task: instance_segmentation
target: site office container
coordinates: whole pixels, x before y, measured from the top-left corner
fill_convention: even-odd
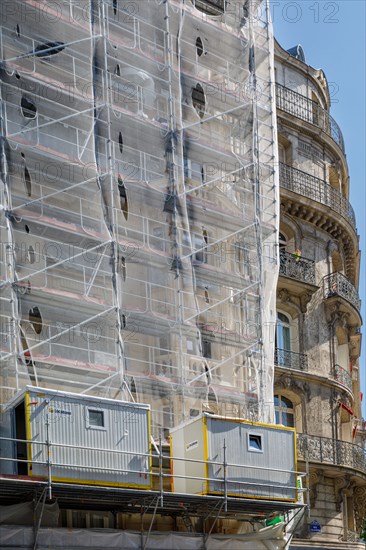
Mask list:
[[[237,419],[230,419],[208,414],[206,414],[170,430],[171,454],[171,469],[173,484],[172,491],[180,493],[203,494],[216,494],[239,497],[295,502],[297,498],[296,434],[294,429],[276,425],[269,425]]]
[[[126,402],[48,389],[27,386],[8,403],[3,414],[2,424],[4,436],[29,441],[2,445],[7,456],[13,460],[3,462],[2,472],[41,478],[48,478],[48,451],[50,451],[52,481],[83,484],[150,489],[152,485],[152,477],[150,421],[150,405]],[[45,444],[50,440],[50,448]]]

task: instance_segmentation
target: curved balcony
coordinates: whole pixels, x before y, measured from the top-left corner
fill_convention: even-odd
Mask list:
[[[280,163],[280,186],[294,192],[307,197],[329,207],[340,215],[350,223],[352,227],[356,230],[356,223],[354,211],[348,200],[338,191],[332,187],[326,182],[303,171],[294,168],[283,163]]]
[[[353,306],[358,311],[360,311],[361,305],[361,301],[359,297],[358,292],[356,288],[346,276],[339,272],[335,272],[323,278],[323,293],[325,299],[336,297],[340,297],[341,298]]]
[[[276,84],[276,102],[277,108],[290,114],[295,117],[305,121],[319,128],[332,138],[335,143],[340,147],[343,153],[345,153],[345,149],[343,137],[340,128],[329,112],[321,107],[318,103],[299,93],[279,84]]]
[[[355,444],[334,439],[298,433],[297,436],[297,454],[299,460],[306,460],[351,468],[359,471],[366,475],[366,449]]]
[[[352,380],[352,378],[350,374],[343,368],[337,364],[334,367],[334,377],[337,382],[342,385],[346,388],[351,392],[353,391]]]
[[[279,274],[283,276],[307,283],[315,286],[315,262],[309,259],[301,257],[296,257],[292,254],[281,250],[280,253],[280,259]]]
[[[308,371],[308,362],[307,355],[286,350],[277,348],[276,347],[275,352],[274,362],[276,366],[286,368],[292,369],[300,371]]]

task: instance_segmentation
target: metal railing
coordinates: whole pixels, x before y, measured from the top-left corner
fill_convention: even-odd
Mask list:
[[[352,386],[352,378],[350,374],[343,368],[337,364],[334,367],[334,376],[335,380],[344,386],[349,390],[352,392],[353,387]]]
[[[140,452],[71,444],[51,442],[49,430],[45,440],[0,437],[0,442],[5,451],[0,458],[0,474],[20,475],[24,478],[34,476],[45,481],[50,500],[55,483],[61,482],[91,484],[102,487],[111,485],[123,488],[148,490],[153,488],[154,480],[158,484],[162,507],[164,494],[173,492],[171,482],[187,481],[187,486],[183,485],[180,492],[186,494],[200,494],[213,493],[222,496],[226,507],[228,496],[251,496],[255,498],[279,500],[287,499],[296,502],[299,490],[296,481],[298,472],[293,469],[288,470],[281,468],[238,463],[227,460],[227,448],[225,439],[217,460],[203,460],[164,454],[161,439],[158,447],[154,444],[155,452]],[[197,471],[197,467],[201,467],[198,473],[207,467],[207,475],[203,476],[173,472],[170,468],[171,463],[177,464],[173,470],[178,470],[177,463],[185,463],[184,472],[189,470],[190,465],[193,472]],[[33,451],[29,454],[24,450],[29,448]],[[266,484],[257,481],[266,478]],[[164,460],[168,459],[168,466],[164,466]],[[14,453],[14,449],[20,450],[21,454]],[[28,474],[24,469],[33,472]]]
[[[308,359],[306,354],[297,353],[287,350],[276,348],[274,361],[276,366],[288,368],[301,371],[308,371]]]
[[[297,449],[298,459],[332,464],[351,468],[362,472],[366,475],[366,449],[358,445],[351,443],[324,437],[315,436],[299,433],[297,436]]]
[[[343,136],[339,126],[327,110],[323,109],[318,103],[301,94],[282,85],[276,83],[276,102],[277,108],[318,127],[331,137],[344,153],[345,151]]]
[[[284,251],[280,251],[280,262],[279,271],[280,275],[301,281],[307,283],[315,285],[315,262],[309,259],[301,257],[296,257],[292,254]]]
[[[338,213],[351,224],[356,231],[356,222],[354,210],[348,200],[337,190],[325,181],[300,170],[280,162],[280,186],[294,192],[312,199],[313,200],[329,207],[333,210]]]
[[[346,276],[339,272],[335,272],[323,278],[323,290],[324,298],[326,299],[334,296],[338,296],[344,299],[352,305],[359,311],[361,307],[361,301],[359,297],[358,292],[356,288]]]

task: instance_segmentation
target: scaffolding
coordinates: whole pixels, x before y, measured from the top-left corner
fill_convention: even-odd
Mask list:
[[[275,293],[278,259],[275,245],[278,215],[273,78],[273,45],[267,2],[149,0],[133,3],[120,0],[61,0],[57,3],[23,0],[2,7],[1,56],[2,131],[1,154],[1,267],[1,402],[6,403],[18,390],[28,384],[151,404],[154,440],[166,440],[170,428],[205,411],[227,416],[264,421],[273,421],[272,401]]]

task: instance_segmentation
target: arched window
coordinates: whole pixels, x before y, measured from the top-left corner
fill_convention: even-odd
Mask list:
[[[276,340],[275,344],[276,348],[287,351],[291,351],[290,323],[290,320],[288,316],[280,312],[277,313],[276,334]]]
[[[275,418],[275,422],[278,424],[289,427],[294,427],[295,423],[294,422],[294,406],[291,400],[281,394],[274,395]]]

